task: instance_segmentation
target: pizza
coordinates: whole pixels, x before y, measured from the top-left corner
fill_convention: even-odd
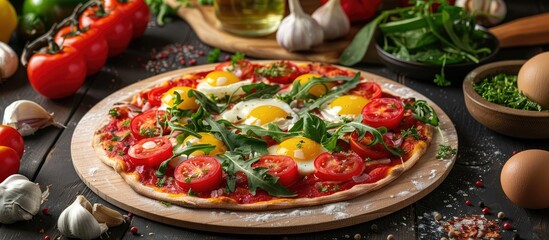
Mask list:
[[[434,128],[438,125],[438,118],[434,110],[425,100],[401,97],[382,88],[380,84],[361,76],[359,71],[322,63],[282,61],[254,62],[244,59],[233,60],[215,65],[204,71],[190,72],[160,80],[111,106],[93,137],[93,148],[101,161],[114,169],[137,193],[156,200],[191,208],[212,208],[238,210],[259,210],[282,209],[318,205],[348,200],[386,186],[420,161],[430,145]]]

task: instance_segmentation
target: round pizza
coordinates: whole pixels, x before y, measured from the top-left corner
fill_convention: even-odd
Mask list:
[[[385,186],[413,167],[424,155],[432,139],[433,127],[438,126],[438,118],[434,110],[425,100],[400,97],[394,93],[386,91],[376,82],[362,77],[358,71],[321,63],[296,63],[289,61],[254,62],[244,59],[233,59],[205,71],[193,72],[163,80],[113,105],[105,115],[105,122],[94,132],[93,145],[96,153],[104,163],[112,167],[136,192],[150,198],[186,207],[243,210],[261,210],[290,208],[317,205],[348,200]]]

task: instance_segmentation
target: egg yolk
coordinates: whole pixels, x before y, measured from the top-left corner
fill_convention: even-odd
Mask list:
[[[167,105],[169,107],[173,107],[177,98],[176,97],[175,93],[177,92],[179,95],[182,102],[175,106],[179,109],[184,110],[194,110],[198,109],[198,105],[196,101],[195,97],[189,97],[188,94],[191,89],[192,91],[192,88],[180,86],[181,87],[174,87],[170,89],[165,93],[162,95],[161,99],[163,104]]]
[[[189,142],[191,145],[202,144],[208,144],[215,145],[215,148],[211,151],[210,151],[208,155],[211,156],[220,155],[218,154],[223,154],[227,149],[225,145],[222,141],[215,137],[215,135],[211,133],[205,132],[200,132],[198,133],[201,137],[202,138],[198,138],[192,135],[188,136],[184,141],[184,145],[187,146]],[[198,150],[190,154],[189,157],[196,156],[201,156],[206,154],[202,151]]]
[[[220,71],[214,71],[210,73],[204,78],[206,79],[206,83],[211,86],[214,87],[222,86],[226,86],[240,81],[238,77],[234,74],[230,72]]]
[[[321,145],[313,140],[303,137],[293,137],[288,139],[281,142],[276,151],[277,154],[281,155],[285,155],[291,157],[296,161],[300,162],[309,161],[316,158],[320,154],[321,150]]]
[[[345,95],[337,98],[333,101],[329,105],[331,109],[339,109],[338,113],[336,114],[343,115],[356,115],[361,114],[361,112],[364,107],[370,100],[361,96],[353,95]]]
[[[250,112],[246,119],[245,123],[248,124],[257,125],[259,126],[267,124],[274,121],[278,119],[285,118],[288,116],[288,113],[282,109],[276,106],[268,105],[264,105],[255,108],[252,110]]]
[[[331,88],[335,86],[335,84],[331,82],[326,82],[328,83],[320,83],[315,85],[309,89],[308,93],[316,97],[320,97],[326,94]],[[294,81],[299,81],[300,84],[303,85],[305,84],[313,78],[317,78],[322,77],[321,75],[317,74],[303,74],[295,79]]]

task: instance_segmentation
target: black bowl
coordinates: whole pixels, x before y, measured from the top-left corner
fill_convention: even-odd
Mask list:
[[[410,61],[400,59],[389,53],[383,50],[383,42],[384,40],[382,34],[378,34],[376,41],[376,50],[380,60],[386,67],[395,72],[401,73],[409,77],[416,79],[432,81],[435,77],[435,75],[441,73],[441,66]],[[450,80],[453,82],[457,81],[461,82],[470,71],[479,66],[492,61],[495,57],[499,50],[499,41],[493,34],[488,31],[485,31],[485,36],[480,44],[481,47],[487,47],[492,50],[490,54],[484,58],[480,59],[479,63],[470,62],[453,64],[447,64],[444,70],[446,79]]]

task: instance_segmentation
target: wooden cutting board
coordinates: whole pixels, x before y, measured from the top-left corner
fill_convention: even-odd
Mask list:
[[[97,104],[83,117],[76,127],[71,142],[71,151],[72,161],[78,175],[89,188],[105,200],[127,211],[152,220],[180,227],[208,231],[241,234],[290,234],[321,231],[348,226],[375,219],[390,214],[415,202],[432,191],[445,179],[455,162],[455,156],[450,159],[440,160],[435,158],[439,144],[445,144],[457,149],[458,145],[458,137],[452,121],[438,106],[424,96],[413,90],[388,79],[366,72],[361,72],[362,76],[368,80],[378,82],[383,88],[401,96],[427,100],[436,111],[440,119],[440,132],[434,132],[431,146],[423,157],[412,169],[382,188],[354,199],[338,203],[294,209],[257,212],[235,211],[212,209],[193,209],[176,206],[167,206],[157,201],[140,195],[132,190],[114,170],[101,162],[94,152],[91,144],[94,132],[108,116],[108,111],[115,103],[126,100],[136,93],[154,84],[179,76],[184,73],[212,69],[215,65],[204,65],[165,73],[133,84],[114,93]]]
[[[353,25],[349,33],[344,37],[331,41],[327,41],[307,51],[289,52],[278,45],[274,34],[263,37],[243,37],[231,34],[222,30],[215,16],[213,6],[207,6],[194,3],[192,7],[179,7],[177,14],[189,24],[204,43],[228,52],[241,52],[250,57],[269,59],[278,59],[299,60],[332,63],[337,63],[340,55],[363,25],[364,24]],[[311,13],[320,6],[320,1],[301,1],[304,11]],[[378,63],[377,56],[374,49],[369,51],[364,61],[372,63]],[[167,4],[173,7],[179,6],[180,3],[176,0],[164,0]],[[369,47],[373,48],[373,44]]]

